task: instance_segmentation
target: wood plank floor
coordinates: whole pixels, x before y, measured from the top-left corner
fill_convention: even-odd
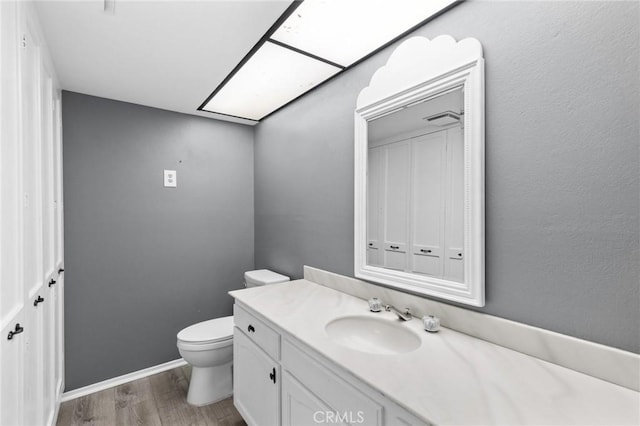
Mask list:
[[[185,366],[147,377],[99,392],[62,403],[57,420],[57,426],[93,425],[98,426],[127,426],[132,425],[169,426],[247,426],[233,405],[232,397],[217,403],[202,407],[195,407],[188,404],[186,398],[190,375],[190,366]]]

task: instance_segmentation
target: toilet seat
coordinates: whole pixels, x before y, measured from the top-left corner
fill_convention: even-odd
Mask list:
[[[234,325],[233,316],[227,316],[194,324],[180,331],[177,335],[178,344],[180,344],[184,347],[212,346],[211,344],[224,343],[233,339],[233,327]],[[226,346],[224,345],[213,345],[212,347],[220,346]],[[205,350],[203,347],[197,350]]]
[[[233,346],[233,337],[225,340],[209,343],[189,343],[178,340],[177,345],[178,349],[184,351],[196,352],[205,351],[212,351],[216,349],[220,349],[229,346]]]

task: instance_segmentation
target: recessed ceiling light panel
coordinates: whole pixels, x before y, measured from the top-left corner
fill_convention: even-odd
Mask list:
[[[341,69],[272,43],[266,42],[206,104],[202,110],[256,120],[259,120],[274,110],[294,99],[323,81],[338,73]]]
[[[254,48],[198,109],[206,111],[258,121],[332,77],[397,39],[411,30],[461,1],[454,0],[295,0]]]
[[[453,0],[305,0],[274,33],[271,38],[280,42],[310,53],[346,67],[356,62],[453,3]]]

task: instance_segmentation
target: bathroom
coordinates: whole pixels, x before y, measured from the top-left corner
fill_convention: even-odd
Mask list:
[[[639,74],[640,7],[637,2],[524,2],[476,1],[457,2],[406,35],[256,123],[240,119],[234,121],[196,109],[291,5],[291,1],[198,2],[212,18],[201,12],[200,21],[183,23],[180,17],[197,15],[181,2],[135,3],[116,0],[80,3],[1,4],[2,81],[0,174],[2,211],[0,321],[5,335],[21,322],[25,331],[4,342],[0,355],[0,424],[57,424],[74,423],[73,412],[93,418],[94,424],[122,424],[91,395],[147,378],[181,368],[164,384],[185,399],[189,376],[176,344],[177,333],[193,324],[234,314],[234,298],[274,290],[281,284],[229,294],[244,287],[245,271],[268,269],[294,280],[329,281],[362,303],[362,314],[369,314],[365,301],[374,296],[401,309],[414,303],[414,328],[424,313],[438,315],[442,321],[442,331],[422,338],[444,338],[451,329],[552,364],[590,377],[616,363],[608,360],[575,368],[571,363],[588,357],[580,345],[554,360],[534,352],[539,336],[505,338],[507,323],[554,333],[554,355],[576,340],[632,361],[620,374],[632,381],[640,369],[639,198],[640,83]],[[393,294],[371,280],[357,280],[354,235],[357,226],[355,200],[354,113],[359,95],[402,43],[415,36],[432,40],[445,34],[458,41],[472,37],[481,44],[484,68],[484,305],[480,306],[402,291]],[[19,170],[11,163],[22,147],[10,135],[33,135],[28,112],[18,113],[24,78],[20,71],[22,24],[41,36],[44,68],[53,76],[53,102],[62,137],[50,155],[61,163],[55,185],[60,198],[52,219],[36,225],[47,230],[40,239],[19,227],[26,220],[9,207],[23,205],[15,176],[51,172],[26,165]],[[457,418],[422,401],[428,415],[366,380],[366,384],[423,423],[586,424],[578,417],[546,418],[510,417],[508,413],[533,409],[525,403],[485,418],[478,408],[469,408],[469,417]],[[34,351],[29,331],[46,323],[46,318],[30,318],[26,310],[39,295],[45,299],[40,309],[56,298],[55,336]],[[598,419],[602,423],[638,423],[638,386],[597,379],[621,392],[635,388],[635,413],[615,413]],[[14,255],[30,239],[55,246],[49,256]],[[56,371],[50,379],[28,367],[47,351],[55,354],[55,365],[37,367]],[[113,33],[130,11],[147,26],[121,35]],[[230,36],[205,23],[217,15],[234,18],[225,28],[237,28]],[[228,398],[219,415],[226,421],[242,421]],[[176,424],[179,410],[148,415],[164,424]],[[30,267],[43,277],[41,287],[13,283],[28,279]],[[233,46],[224,57],[207,59],[208,53],[224,42]],[[163,170],[174,170],[177,187],[163,187]],[[215,424],[216,409],[198,413],[201,424]],[[354,377],[344,378],[352,388],[361,388],[350,380],[365,379],[355,370],[345,367]],[[397,356],[380,375],[395,375]],[[518,368],[505,364],[506,375],[517,375]],[[497,398],[488,382],[486,400]],[[177,40],[161,47],[155,38]],[[183,71],[209,65],[212,71]],[[159,21],[158,11],[176,21]],[[47,387],[54,390],[43,396],[36,393]],[[345,278],[342,288],[332,273]],[[423,390],[442,388],[435,382]],[[212,38],[194,36],[200,30]],[[70,414],[60,408],[71,403]]]

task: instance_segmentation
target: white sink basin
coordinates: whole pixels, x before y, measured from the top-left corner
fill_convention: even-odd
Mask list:
[[[400,354],[410,352],[420,347],[421,341],[419,336],[398,321],[365,316],[345,316],[330,321],[325,327],[326,332],[335,342],[347,347],[361,352],[377,354]]]

